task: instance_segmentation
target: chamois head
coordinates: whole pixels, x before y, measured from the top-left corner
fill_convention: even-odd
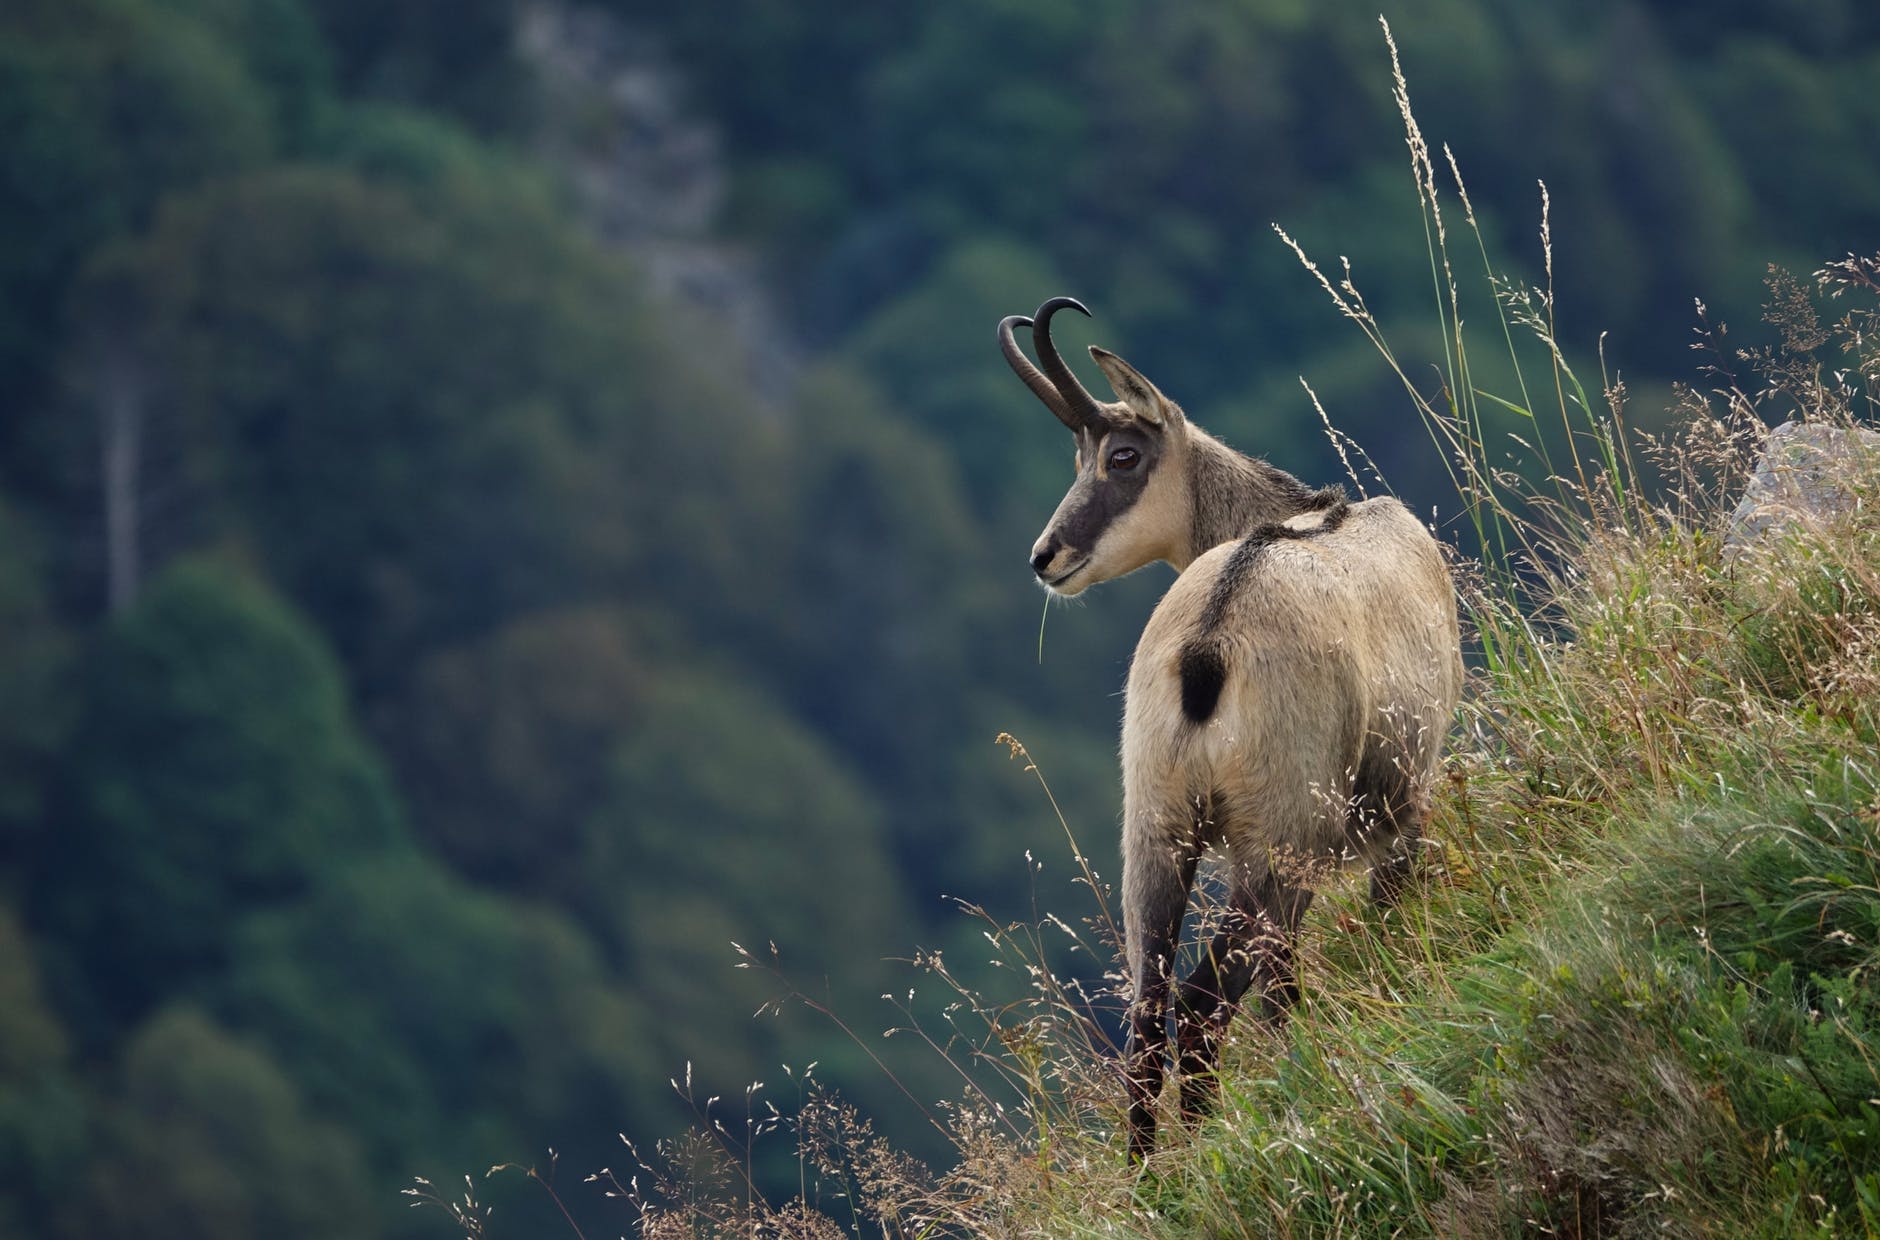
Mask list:
[[[1016,373],[1076,437],[1076,478],[1031,552],[1031,566],[1042,585],[1066,597],[1161,559],[1175,560],[1186,549],[1190,499],[1182,467],[1189,427],[1180,408],[1121,357],[1093,345],[1089,351],[1114,390],[1116,401],[1100,402],[1085,389],[1051,343],[1048,324],[1058,310],[1068,307],[1088,315],[1089,311],[1071,297],[1046,300],[1033,317],[1014,315],[1002,320],[997,331],[1002,352]],[[1017,326],[1030,326],[1039,363],[1035,366],[1018,345],[1013,332]]]

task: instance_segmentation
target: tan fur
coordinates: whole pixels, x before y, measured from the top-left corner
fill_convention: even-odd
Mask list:
[[[1181,714],[1178,660],[1235,545],[1227,543],[1201,556],[1174,583],[1144,629],[1130,668],[1123,729],[1125,907],[1142,907],[1147,883],[1168,882],[1169,868],[1191,840],[1225,849],[1245,881],[1257,885],[1277,864],[1309,879],[1316,863],[1383,859],[1394,835],[1375,829],[1356,839],[1346,830],[1352,782],[1364,745],[1394,745],[1425,796],[1434,780],[1442,741],[1458,700],[1461,677],[1457,617],[1449,576],[1437,545],[1411,514],[1392,498],[1356,504],[1340,528],[1311,538],[1275,543],[1263,552],[1254,578],[1235,594],[1219,630],[1229,674],[1212,718],[1193,726]],[[1141,966],[1139,934],[1128,935],[1132,971]],[[1288,523],[1309,528],[1320,514],[1304,514]],[[1362,722],[1357,733],[1347,731],[1346,711]]]

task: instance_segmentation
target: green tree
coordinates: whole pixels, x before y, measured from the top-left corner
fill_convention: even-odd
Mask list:
[[[253,915],[236,932],[230,971],[214,1002],[226,1021],[266,1044],[314,1108],[358,1134],[390,1187],[439,1168],[480,1166],[501,1158],[532,1159],[550,1144],[572,1151],[573,1167],[599,1166],[614,1135],[630,1122],[656,1113],[657,1102],[639,1093],[664,1067],[648,1060],[650,1016],[627,1000],[580,931],[553,912],[476,890],[416,857],[360,863],[294,906]]]
[[[902,886],[883,845],[881,811],[839,759],[788,714],[723,672],[669,669],[646,688],[637,725],[617,748],[605,795],[593,815],[582,861],[596,879],[585,894],[632,958],[636,975],[657,988],[662,1002],[685,1005],[699,999],[692,978],[730,966],[729,942],[755,947],[772,938],[819,974],[838,968],[862,968],[902,948],[890,938],[907,920]],[[695,936],[692,919],[667,912],[674,908],[712,909],[709,920],[728,933]],[[882,951],[857,961],[852,947],[878,943]]]
[[[1037,250],[1011,242],[986,238],[963,243],[946,252],[922,281],[882,307],[850,338],[846,352],[860,372],[877,379],[883,393],[870,420],[895,419],[921,428],[927,442],[902,445],[923,455],[943,456],[958,471],[977,514],[990,526],[1016,508],[1031,518],[1035,495],[1063,483],[1066,440],[1062,425],[1025,392],[992,349],[992,325],[1011,313],[1026,313],[1064,283]],[[1073,339],[1081,329],[1068,313],[1059,320],[1059,337]],[[816,392],[808,398],[820,404],[836,398]],[[1020,344],[1030,346],[1029,333],[1019,329]],[[1079,351],[1066,344],[1067,357]]]
[[[505,888],[564,896],[589,884],[579,861],[590,820],[607,787],[608,766],[621,740],[643,722],[645,685],[659,655],[646,649],[645,625],[618,609],[593,607],[531,613],[481,638],[431,654],[416,669],[387,738],[411,796],[415,828],[461,873]]]
[[[515,0],[417,0],[389,5],[370,0],[303,0],[331,46],[340,82],[350,92],[451,112],[487,130],[511,129],[526,104],[526,76],[514,50],[519,7]]]
[[[128,1042],[100,1116],[97,1145],[81,1193],[63,1206],[62,1231],[71,1236],[134,1235],[153,1240],[236,1240],[259,1236],[368,1239],[381,1233],[370,1180],[356,1139],[331,1121],[311,1115],[288,1077],[264,1049],[221,1028],[192,1006],[171,1006],[158,1011]]]
[[[1776,41],[1738,38],[1717,49],[1715,57],[1689,70],[1705,109],[1716,116],[1719,134],[1729,145],[1753,197],[1760,228],[1781,251],[1795,253],[1798,264],[1813,264],[1828,254],[1856,249],[1871,230],[1872,205],[1880,199],[1880,167],[1871,159],[1847,158],[1847,152],[1860,149],[1880,125],[1880,101],[1870,86],[1880,68],[1879,30],[1863,48],[1858,42],[1833,58],[1803,54]]]
[[[93,246],[145,227],[163,195],[266,160],[275,149],[275,103],[241,58],[212,28],[152,0],[19,0],[0,12],[0,213],[0,396],[8,409],[32,409],[52,399],[49,381],[65,321],[60,311],[65,290]],[[53,429],[40,419],[13,417],[0,428],[0,458],[13,482],[41,495],[64,478],[62,471],[48,471],[47,444]]]
[[[201,24],[240,57],[249,75],[267,90],[272,129],[283,152],[299,154],[313,138],[324,114],[335,107],[332,55],[305,0],[149,0],[163,10],[167,21],[185,20]]]
[[[708,1092],[721,1093],[772,1075],[780,1058],[799,1067],[817,1060],[847,1089],[878,1099],[888,1085],[832,1022],[788,1004],[779,1023],[752,1021],[752,1012],[784,992],[784,979],[874,1034],[882,991],[897,988],[905,974],[886,961],[905,957],[918,943],[919,914],[891,849],[891,835],[913,813],[889,813],[867,791],[844,761],[797,719],[727,670],[667,667],[645,690],[636,726],[618,747],[578,862],[584,886],[570,901],[616,953],[649,1018],[659,1064],[695,1062]],[[741,968],[733,942],[747,949],[756,968]]]
[[[404,187],[415,193],[448,199],[455,187],[473,186],[500,174],[493,172],[490,148],[464,128],[437,114],[402,105],[368,101],[351,101],[344,107],[324,111],[315,142],[321,163],[353,173],[368,182],[385,187]]]
[[[68,810],[34,880],[41,922],[74,957],[83,979],[76,985],[107,1017],[125,1018],[209,974],[223,959],[230,933],[245,912],[302,897],[322,875],[356,857],[394,854],[405,844],[399,810],[383,771],[354,728],[338,671],[325,647],[299,616],[251,578],[211,560],[181,561],[153,582],[137,604],[101,632],[85,653],[81,713],[67,763]]]
[[[906,15],[883,6],[857,6],[838,0],[809,0],[784,6],[765,0],[723,0],[710,6],[674,6],[658,0],[602,0],[605,6],[636,24],[650,26],[670,41],[681,62],[697,77],[697,102],[723,116],[742,154],[760,158],[814,152],[814,163],[833,170],[845,181],[857,171],[830,137],[857,128],[859,84],[867,69],[908,42]]]
[[[60,1205],[78,1194],[87,1153],[90,1114],[73,1068],[69,1037],[43,994],[32,943],[10,904],[0,903],[0,1234],[11,1236],[40,1234]]]
[[[226,183],[169,211],[142,251],[155,354],[195,459],[208,461],[223,528],[251,535],[276,579],[333,639],[368,700],[397,685],[420,652],[455,644],[529,610],[631,591],[650,575],[662,581],[666,605],[704,617],[749,614],[737,601],[779,485],[766,466],[779,429],[707,368],[722,363],[685,339],[625,262],[597,247],[529,186],[509,187],[490,168],[417,197],[328,170],[294,169]]]
[[[954,821],[952,793],[936,756],[956,747],[968,705],[958,687],[971,681],[995,591],[985,524],[966,499],[946,427],[925,429],[895,415],[892,400],[849,370],[832,366],[806,378],[797,397],[797,435],[789,469],[796,494],[787,562],[789,590],[772,605],[767,646],[753,647],[757,667],[855,770],[864,771],[887,800],[895,845],[929,861],[928,843],[941,844]],[[769,647],[782,658],[760,656]]]
[[[72,639],[51,614],[42,584],[44,549],[27,522],[0,497],[0,632],[7,634],[5,652],[0,654],[0,884],[16,895],[24,860],[36,850],[45,829],[52,771],[72,721],[70,674]]]

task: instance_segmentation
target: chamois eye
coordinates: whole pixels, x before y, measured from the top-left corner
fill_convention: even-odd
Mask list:
[[[1134,468],[1140,460],[1140,453],[1135,449],[1126,447],[1117,449],[1109,455],[1108,464],[1110,468],[1120,470],[1129,470]]]

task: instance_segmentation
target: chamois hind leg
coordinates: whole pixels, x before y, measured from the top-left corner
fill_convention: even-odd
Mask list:
[[[1225,923],[1181,988],[1177,1006],[1177,1039],[1182,1115],[1193,1120],[1209,1107],[1216,1089],[1221,1046],[1228,1026],[1249,986],[1258,978],[1262,1017],[1277,1025],[1299,996],[1292,960],[1292,941],[1314,894],[1307,888],[1283,882],[1269,872],[1252,879],[1236,864],[1230,907]]]
[[[1396,907],[1414,875],[1415,867],[1415,853],[1420,835],[1420,823],[1411,822],[1400,828],[1390,854],[1373,865],[1370,877],[1369,889],[1372,902],[1380,911]]]
[[[1160,813],[1131,805],[1127,807],[1123,871],[1126,944],[1133,993],[1124,1063],[1129,1099],[1129,1145],[1132,1158],[1141,1161],[1153,1150],[1156,1106],[1164,1078],[1170,981],[1182,924],[1200,850],[1194,806],[1165,807]]]
[[[1347,825],[1348,834],[1355,843],[1374,833],[1382,833],[1390,840],[1388,852],[1372,865],[1369,896],[1380,910],[1395,907],[1413,876],[1424,823],[1430,812],[1430,792],[1409,768],[1409,757],[1399,748],[1378,743],[1367,753],[1354,782],[1354,794]]]

